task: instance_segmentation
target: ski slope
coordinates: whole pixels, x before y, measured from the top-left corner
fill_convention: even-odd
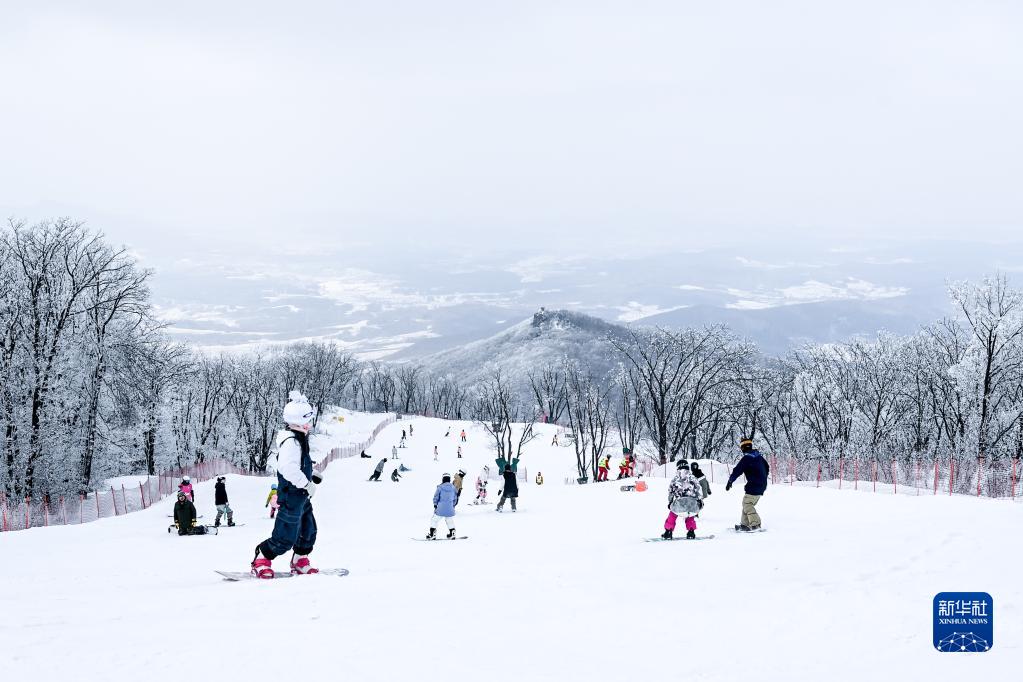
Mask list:
[[[747,536],[728,531],[738,519],[742,485],[726,493],[718,476],[697,531],[718,536],[707,542],[643,543],[663,530],[668,481],[649,478],[650,491],[622,493],[618,484],[562,485],[574,469],[572,450],[549,445],[553,427],[544,427],[523,458],[530,482],[520,482],[519,513],[472,506],[474,476],[492,458],[483,431],[469,423],[418,418],[387,427],[365,458],[332,463],[314,501],[320,531],[313,565],[350,568],[350,577],[301,577],[286,581],[225,583],[213,570],[246,570],[256,544],[271,533],[272,523],[263,506],[271,479],[229,476],[228,490],[237,521],[246,525],[201,538],[167,534],[170,498],[148,510],[77,527],[54,527],[0,535],[3,618],[0,622],[0,668],[8,679],[268,680],[277,678],[357,680],[755,680],[1015,679],[1023,633],[1018,540],[1022,505],[988,499],[896,496],[773,485],[758,507],[769,532]],[[931,603],[936,592],[958,590],[988,591],[995,597],[995,647],[986,654],[940,655],[931,647]],[[443,474],[461,466],[469,473],[456,523],[466,541],[413,542],[427,531],[434,488]],[[378,484],[365,480],[411,422],[416,430],[400,457],[412,469],[399,484],[390,482],[391,461]],[[200,513],[213,522],[212,482],[197,486]],[[454,458],[461,427],[469,432],[463,460]],[[537,469],[544,473],[544,486],[531,482]],[[493,480],[489,488],[493,501],[501,482]]]

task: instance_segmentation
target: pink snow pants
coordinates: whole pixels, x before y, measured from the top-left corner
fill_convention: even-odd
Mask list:
[[[669,514],[664,524],[664,529],[674,531],[678,515],[669,510]],[[695,518],[691,516],[685,518],[685,526],[687,531],[694,530],[697,528]]]

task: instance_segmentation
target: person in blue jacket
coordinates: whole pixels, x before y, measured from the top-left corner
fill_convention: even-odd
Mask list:
[[[746,476],[745,493],[742,503],[742,512],[740,524],[735,526],[735,530],[747,532],[760,529],[762,521],[756,510],[756,506],[766,490],[770,468],[768,463],[758,450],[754,449],[752,439],[743,439],[740,443],[743,456],[734,468],[725,487],[727,492],[735,481],[741,474]]]
[[[450,474],[444,473],[442,479],[442,483],[437,487],[433,497],[434,511],[429,532],[425,538],[432,540],[436,538],[436,529],[442,520],[446,523],[448,530],[447,539],[455,539],[455,528],[454,524],[455,508],[458,502],[457,490],[452,483]]]

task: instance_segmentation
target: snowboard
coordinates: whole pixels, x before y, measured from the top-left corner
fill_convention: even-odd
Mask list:
[[[742,534],[748,534],[766,532],[767,529],[762,527],[754,530],[748,531],[743,531],[739,529],[738,524],[734,528],[734,532]]]
[[[215,571],[227,581],[258,580],[270,580],[257,578],[251,571],[244,572],[222,571]],[[319,569],[319,573],[311,575],[323,575],[343,577],[349,575],[349,570],[342,568],[329,568],[327,569]],[[273,580],[295,577],[296,574],[288,572],[275,573]],[[306,578],[311,576],[302,576]]]
[[[195,517],[197,519],[203,518],[203,516],[204,515],[200,514]],[[168,518],[172,518],[175,516],[172,514],[167,515]]]
[[[195,526],[198,527],[206,528],[206,532],[200,534],[207,535],[218,535],[218,528],[213,526]],[[177,533],[178,529],[175,525],[171,524],[166,531],[169,533]],[[191,533],[188,535],[201,535],[198,533]]]
[[[476,506],[482,506],[491,504],[492,503],[487,501],[481,502],[472,501],[474,502],[470,503],[471,505]]]
[[[244,523],[236,523],[232,525],[225,524],[220,524],[219,528],[241,527],[242,526],[247,525]]]
[[[621,492],[622,491],[631,491],[635,490],[635,485],[624,485],[620,487]]]
[[[429,542],[455,540],[461,540],[468,539],[468,536],[457,536],[454,538],[450,538],[450,539],[445,536],[439,536],[435,538],[415,537],[410,539],[421,541],[425,541]]]
[[[646,542],[680,541],[687,540],[691,541],[698,540],[707,540],[712,539],[716,536],[712,535],[702,536],[698,536],[694,538],[686,538],[685,536],[675,537],[668,539],[662,537],[644,538],[645,543]]]

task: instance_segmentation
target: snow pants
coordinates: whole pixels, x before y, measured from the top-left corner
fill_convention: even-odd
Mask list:
[[[368,480],[371,481],[378,481],[382,472],[382,470],[375,470]]]
[[[264,557],[271,560],[294,548],[295,554],[304,555],[311,553],[316,539],[317,527],[309,497],[301,490],[294,487],[281,494],[279,491],[278,498],[280,504],[272,535],[269,539],[260,544],[259,548]]]
[[[220,505],[216,505],[217,513],[215,520],[215,525],[219,526],[220,524],[221,517],[226,514],[228,523],[233,523],[233,511],[227,503]]]
[[[664,529],[674,531],[678,516],[675,512],[669,511],[669,514],[664,524]],[[685,526],[687,531],[695,531],[697,527],[695,517],[689,516],[685,518]]]
[[[742,507],[741,524],[753,528],[757,528],[761,526],[761,519],[755,508],[762,495],[757,495],[745,494],[742,503]]]
[[[502,496],[496,508],[499,512],[502,509],[506,501],[510,500],[512,511],[516,510],[516,497],[510,497],[507,495],[502,495]]]
[[[442,520],[446,523],[448,530],[454,530],[455,526],[455,516],[448,517],[444,517],[434,514],[432,517],[430,525],[431,529],[436,529],[440,524]]]
[[[607,481],[608,472],[608,468],[604,467],[598,467],[598,474],[596,479],[598,482],[603,481]]]

